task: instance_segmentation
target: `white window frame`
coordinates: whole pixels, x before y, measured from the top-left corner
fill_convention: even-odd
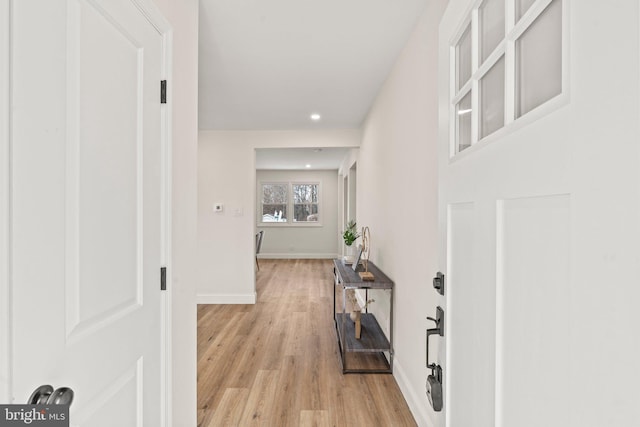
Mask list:
[[[569,4],[570,0],[555,0],[561,2],[562,14],[562,23],[561,36],[562,64],[561,89],[560,93],[516,119],[515,105],[516,93],[515,83],[516,69],[516,42],[550,4],[553,0],[536,0],[517,23],[515,15],[515,0],[505,0],[505,37],[498,44],[492,53],[488,55],[484,63],[480,64],[480,39],[479,10],[485,0],[475,0],[449,43],[449,137],[450,160],[454,160],[474,151],[478,148],[538,119],[568,103],[569,81],[568,28]],[[505,61],[505,109],[504,126],[483,138],[479,138],[480,129],[480,82],[485,75],[504,55]],[[457,151],[457,119],[456,106],[471,90],[471,146],[461,151]],[[469,80],[457,91],[457,62],[456,47],[469,26],[471,26],[471,54],[472,72]]]
[[[283,181],[279,182],[269,181],[261,181],[259,184],[258,198],[257,227],[323,227],[322,221],[323,217],[322,213],[323,197],[322,182],[314,180],[309,181],[303,180],[297,181]],[[318,185],[318,221],[302,221],[300,222],[294,221],[294,210],[293,185]],[[287,185],[287,210],[286,221],[278,222],[263,222],[263,185]]]
[[[290,183],[291,209],[292,209],[291,222],[294,224],[304,224],[306,225],[320,223],[320,219],[322,218],[321,211],[321,186],[320,182],[314,181],[296,181]],[[318,198],[316,203],[295,203],[293,195],[293,185],[316,185],[318,188]],[[294,221],[295,205],[317,205],[317,209],[318,221],[299,221],[301,222]]]
[[[287,182],[276,182],[266,181],[260,183],[260,190],[258,196],[259,200],[258,207],[259,211],[258,216],[260,225],[273,224],[286,224],[289,220],[289,210],[291,191],[290,184]],[[262,222],[263,215],[264,197],[263,199],[265,185],[281,186],[285,186],[287,190],[287,199],[284,204],[286,207],[286,221],[280,222]]]

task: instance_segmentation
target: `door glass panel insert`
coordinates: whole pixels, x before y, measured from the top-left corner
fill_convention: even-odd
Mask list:
[[[450,135],[451,155],[457,154],[501,128],[508,128],[521,117],[536,108],[541,113],[552,111],[561,99],[566,78],[563,74],[563,0],[479,0],[462,22],[449,51],[453,57],[450,66],[451,91],[450,116],[453,121],[452,131]],[[519,22],[512,22],[516,14]],[[525,21],[519,18],[524,15],[528,16]],[[551,100],[556,100],[546,106],[542,106]]]
[[[505,61],[503,55],[500,60],[488,71],[480,81],[480,91],[481,103],[480,114],[481,118],[480,123],[480,139],[496,131],[504,126],[505,106]]]
[[[505,37],[505,4],[504,0],[486,0],[479,9],[480,37],[481,62],[484,62],[487,58]]]
[[[516,22],[518,22],[522,17],[529,9],[535,1],[536,0],[516,0],[515,3]]]
[[[516,118],[520,117],[548,100],[561,93],[562,89],[562,1],[554,0],[550,4],[516,42]]]
[[[456,87],[458,91],[470,79],[472,72],[472,65],[471,56],[472,52],[471,45],[471,26],[469,25],[463,34],[456,46],[457,82]]]
[[[472,115],[472,109],[471,105],[472,97],[470,91],[456,106],[456,126],[457,148],[456,152],[460,152],[471,146],[471,127],[472,123],[471,119]]]

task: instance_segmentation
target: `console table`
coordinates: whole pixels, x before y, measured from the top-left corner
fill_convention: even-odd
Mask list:
[[[373,262],[368,262],[368,269],[374,276],[374,281],[363,281],[357,273],[364,270],[363,266],[359,265],[356,273],[350,265],[344,265],[341,259],[334,259],[334,283],[333,302],[334,320],[342,365],[343,373],[392,373],[393,363],[393,292],[394,284]],[[369,298],[369,292],[374,290],[388,298],[389,306],[389,335],[385,334],[374,314],[369,312],[368,307],[362,315],[361,320],[361,339],[355,339],[355,323],[349,318],[350,314],[347,310],[347,293],[349,289],[364,290],[366,302]],[[383,305],[376,299],[375,304]]]

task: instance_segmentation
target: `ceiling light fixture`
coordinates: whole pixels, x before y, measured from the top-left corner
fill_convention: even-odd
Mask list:
[[[306,164],[305,167],[307,168],[311,168],[311,165],[310,164]]]
[[[313,121],[319,121],[321,119],[321,115],[317,113],[314,113],[310,115],[310,119]]]

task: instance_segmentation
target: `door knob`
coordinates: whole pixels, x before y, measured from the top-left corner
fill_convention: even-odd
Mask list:
[[[67,387],[62,387],[55,389],[50,385],[43,385],[37,388],[36,388],[29,398],[28,404],[37,405],[71,405],[74,397],[74,393],[72,389]]]
[[[74,393],[73,390],[67,387],[61,387],[52,392],[47,401],[47,405],[71,405],[74,397]]]
[[[33,405],[42,404],[46,404],[48,399],[55,389],[50,385],[42,385],[34,390],[29,399],[27,403]]]

